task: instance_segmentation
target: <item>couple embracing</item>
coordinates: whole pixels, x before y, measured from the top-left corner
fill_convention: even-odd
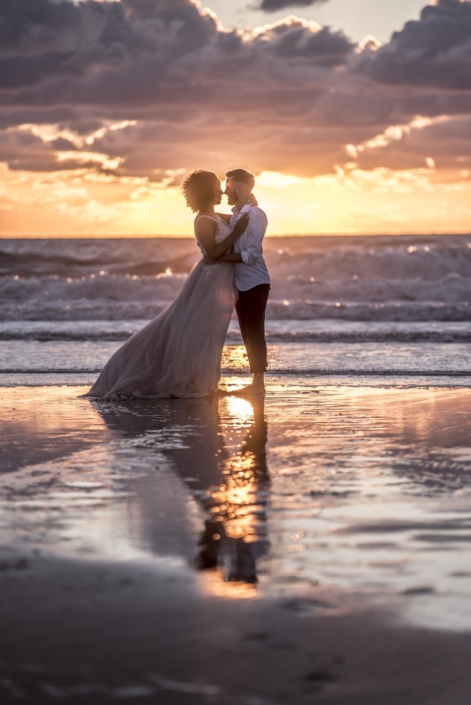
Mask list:
[[[252,384],[238,391],[239,394],[261,395],[265,394],[264,375],[267,368],[267,350],[264,332],[265,313],[270,287],[270,278],[263,256],[262,244],[268,221],[252,194],[255,182],[254,174],[242,168],[226,172],[226,193],[233,212],[232,216],[216,213],[214,207],[221,203],[223,192],[217,174],[197,169],[186,176],[182,188],[187,204],[195,213],[195,236],[203,257],[193,268],[179,294],[169,307],[133,336],[110,358],[87,396],[110,398],[180,398],[203,397],[216,394],[221,373],[221,357],[228,327],[235,306],[253,377]]]

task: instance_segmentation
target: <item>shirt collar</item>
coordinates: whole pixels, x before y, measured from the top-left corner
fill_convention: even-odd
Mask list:
[[[232,213],[235,215],[241,213],[245,213],[249,212],[252,206],[248,203],[246,203],[239,211],[235,205],[232,209]]]

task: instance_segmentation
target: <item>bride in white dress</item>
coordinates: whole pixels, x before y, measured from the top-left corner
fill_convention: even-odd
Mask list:
[[[217,393],[221,370],[221,355],[228,327],[237,297],[232,264],[224,263],[205,264],[203,258],[194,266],[181,290],[172,304],[118,349],[106,364],[87,396],[109,399],[124,398],[142,398],[203,397]],[[214,206],[221,202],[223,192],[217,175],[211,172],[196,169],[185,178],[182,188],[187,204],[197,215],[195,219],[195,236],[203,256],[215,261],[229,250],[247,226],[248,218],[240,219],[232,232],[224,216],[215,213]]]

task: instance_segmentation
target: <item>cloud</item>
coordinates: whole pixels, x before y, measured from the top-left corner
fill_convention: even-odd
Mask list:
[[[390,43],[381,48],[376,52],[365,55],[358,68],[360,72],[378,82],[390,85],[405,86],[433,87],[451,90],[471,90],[471,2],[456,0],[438,0],[436,4],[428,6],[422,10],[420,20],[408,22],[400,32],[394,33]]]
[[[157,0],[151,3],[144,0],[123,0],[119,2],[104,2],[85,0],[77,4],[64,0],[57,2],[50,0],[15,0],[0,7],[0,74],[3,78],[0,87],[12,90],[37,85],[54,76],[82,78],[94,71],[116,70],[151,58],[162,67],[173,60],[202,46],[217,33],[215,20],[211,15],[201,13],[191,0]]]
[[[255,36],[255,44],[264,49],[272,52],[281,59],[303,59],[308,60],[317,65],[330,66],[345,64],[349,55],[353,52],[355,45],[341,32],[334,32],[328,27],[321,28],[317,23],[304,20],[294,17],[289,17],[283,20],[265,28],[263,32]]]
[[[471,155],[469,151],[469,145],[471,138],[471,116],[442,116],[435,118],[416,118],[408,124],[391,126],[383,133],[359,145],[349,145],[347,151],[360,167],[364,169],[374,168],[379,162],[386,167],[393,169],[404,168],[414,169],[428,167],[445,171],[453,169],[457,172],[471,168]]]
[[[307,177],[330,173],[354,160],[362,170],[428,168],[433,160],[436,169],[469,169],[469,120],[471,116],[471,86],[467,82],[471,64],[471,3],[446,0],[425,8],[419,21],[407,23],[383,48],[370,39],[356,46],[345,34],[295,16],[248,30],[224,29],[215,16],[192,0],[141,0],[62,2],[55,0],[14,0],[0,5],[0,159],[16,172],[77,172],[77,179],[89,174],[120,179],[144,179],[155,184],[170,183],[191,167],[202,166],[220,171],[243,162],[256,172],[271,171]]]
[[[283,140],[325,92],[333,68],[345,65],[355,46],[344,34],[294,17],[248,33],[222,29],[212,14],[203,12],[191,0],[160,0],[150,3],[134,0],[107,3],[83,2],[62,13],[62,5],[39,0],[39,9],[29,0],[17,0],[23,10],[23,28],[17,28],[9,40],[10,53],[1,58],[17,68],[5,74],[8,85],[0,86],[0,125],[11,127],[25,123],[50,123],[52,114],[57,116],[59,131],[65,127],[76,136],[94,132],[109,121],[128,120],[136,125],[118,135],[107,131],[94,139],[96,151],[109,156],[109,160],[91,160],[90,167],[106,170],[113,161],[120,158],[117,174],[146,175],[151,179],[163,170],[177,169],[208,160],[220,169],[224,158],[237,160],[240,151],[226,125],[229,119],[245,122],[246,152],[261,167],[267,143],[258,126],[262,120],[275,143]],[[10,148],[2,150],[12,167],[60,169],[84,162],[79,155],[65,163],[60,155],[60,143],[41,145],[37,137],[26,156],[12,131],[4,137]],[[320,145],[316,171],[329,168],[326,149]],[[92,14],[97,13],[93,32],[86,43],[80,40]],[[304,148],[294,144],[290,164]],[[219,144],[220,159],[215,165],[214,142]],[[29,55],[25,50],[25,35],[38,38],[28,43]],[[48,43],[45,38],[47,22],[51,31]],[[45,13],[44,4],[49,6],[50,14]]]
[[[268,12],[276,12],[287,8],[296,7],[306,7],[311,6],[315,4],[319,4],[328,1],[326,0],[261,0],[260,4],[256,8]]]

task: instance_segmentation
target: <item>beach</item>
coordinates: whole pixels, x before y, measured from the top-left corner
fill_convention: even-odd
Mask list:
[[[471,568],[468,555],[471,536],[471,316],[471,247],[465,238],[318,238],[268,239],[266,256],[274,279],[266,323],[269,357],[266,399],[243,399],[229,393],[250,380],[236,319],[232,320],[223,354],[221,384],[230,395],[216,398],[103,402],[84,397],[109,355],[174,297],[198,255],[191,242],[80,241],[2,241],[0,347],[0,702],[80,702],[92,705],[114,701],[180,704],[287,705],[317,702],[344,705],[465,705],[470,699]]]
[[[471,705],[471,0],[207,0],[2,0],[0,8],[0,705],[109,705]]]
[[[82,398],[84,387],[3,388],[1,393],[2,457],[8,459],[10,472],[2,474],[1,637],[2,697],[41,703],[59,700],[96,703],[117,699],[140,702],[302,703],[315,701],[333,703],[464,703],[471,693],[468,664],[471,651],[469,597],[471,574],[467,557],[471,517],[470,389],[324,386],[304,378],[272,378],[265,404],[232,397],[209,400],[181,400],[102,403]],[[225,377],[228,389],[240,384],[240,377]]]

